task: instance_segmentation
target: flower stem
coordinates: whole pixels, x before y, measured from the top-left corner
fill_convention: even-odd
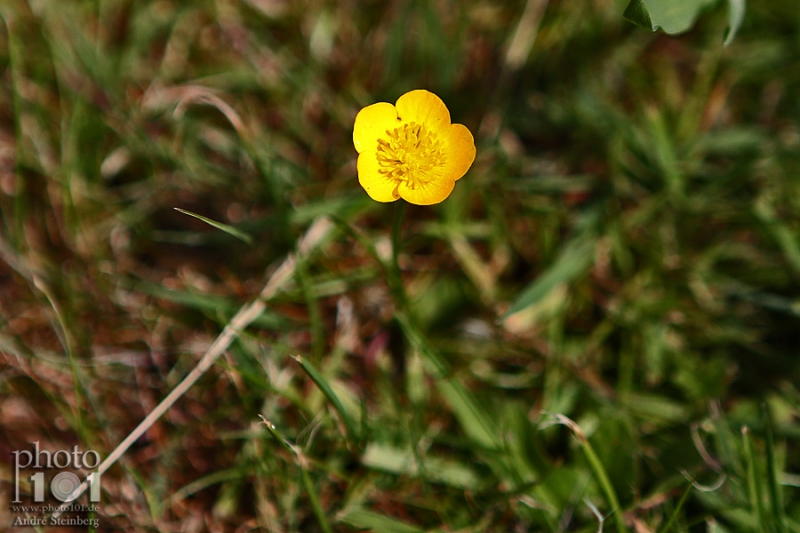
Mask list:
[[[399,265],[399,256],[402,245],[401,240],[402,227],[407,207],[406,202],[397,202],[394,214],[391,242],[392,258],[391,264],[389,270],[389,275],[390,288],[394,297],[395,303],[401,310],[406,311],[408,307],[406,294],[402,282],[402,278]]]

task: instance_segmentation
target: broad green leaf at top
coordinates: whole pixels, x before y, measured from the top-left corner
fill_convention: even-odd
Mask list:
[[[651,31],[655,31],[660,28],[668,34],[678,34],[691,29],[702,11],[718,2],[716,0],[631,0],[623,14],[624,18],[637,25]],[[724,42],[725,46],[732,41],[742,23],[745,9],[745,0],[727,0],[729,12],[729,26],[725,35]]]

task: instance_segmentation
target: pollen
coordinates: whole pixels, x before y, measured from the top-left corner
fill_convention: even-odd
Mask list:
[[[377,157],[379,167],[378,172],[387,178],[398,183],[405,182],[408,188],[414,190],[431,182],[438,177],[439,171],[445,163],[445,155],[438,138],[422,124],[411,122],[391,130],[386,130],[386,138],[378,138]]]

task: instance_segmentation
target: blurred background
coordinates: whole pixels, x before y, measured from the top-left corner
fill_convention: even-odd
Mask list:
[[[724,48],[728,6],[711,4],[682,36],[646,31],[623,19],[624,0],[529,1],[127,0],[3,0],[0,10],[0,488],[6,502],[14,491],[11,454],[37,441],[47,449],[93,449],[104,458],[191,369],[241,306],[252,301],[313,220],[325,214],[336,222],[332,235],[301,263],[292,281],[204,377],[103,476],[99,531],[454,532],[504,531],[800,531],[800,298],[800,12],[795,1],[751,2],[735,40]],[[475,135],[478,158],[447,201],[431,207],[409,206],[400,225],[397,204],[375,204],[358,185],[351,128],[358,109],[419,87],[435,92]],[[240,238],[173,209],[187,210],[239,230]],[[17,517],[5,503],[0,509],[3,529]],[[294,359],[296,354],[317,370],[316,378]]]

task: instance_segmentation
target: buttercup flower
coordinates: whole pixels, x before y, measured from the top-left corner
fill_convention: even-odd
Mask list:
[[[395,105],[383,102],[364,107],[356,116],[353,135],[354,145],[359,154],[357,164],[359,182],[371,198],[379,202],[391,202],[401,198],[413,204],[428,205],[442,202],[452,191],[456,181],[465,174],[475,159],[476,151],[472,134],[463,124],[451,124],[449,111],[439,97],[425,90],[414,90],[401,96]]]

